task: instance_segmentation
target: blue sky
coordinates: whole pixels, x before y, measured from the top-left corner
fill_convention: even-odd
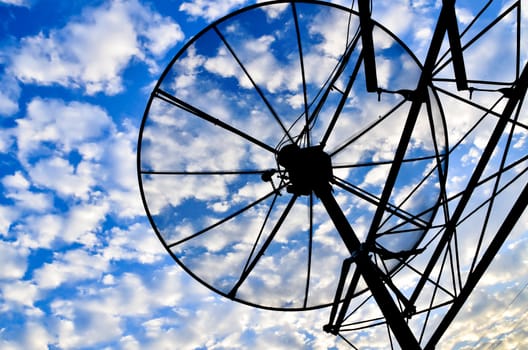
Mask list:
[[[142,204],[136,170],[136,149],[141,120],[154,85],[172,58],[193,36],[212,21],[253,2],[237,0],[163,1],[84,1],[0,0],[0,163],[0,314],[0,349],[349,349],[345,342],[321,330],[328,320],[328,308],[299,312],[277,312],[255,308],[224,298],[198,283],[173,261],[152,229]],[[524,215],[489,270],[437,349],[499,349],[527,347],[528,221]],[[313,263],[310,299],[305,298],[297,263],[307,226],[305,219],[307,200],[295,204],[285,232],[269,250],[277,255],[254,267],[262,280],[247,278],[236,298],[268,307],[312,307],[331,302],[342,261],[347,255],[331,230],[320,205],[314,208],[316,232],[313,258],[326,264]],[[270,128],[250,83],[218,40],[204,36],[173,67],[161,87],[183,98],[193,94],[197,106],[276,146],[282,142]],[[180,170],[205,165],[206,170],[235,167],[267,169],[275,166],[263,151],[196,120],[182,126],[164,102],[154,101],[145,128],[142,170]],[[150,211],[167,245],[199,226],[251,202],[252,198],[272,190],[271,185],[249,177],[226,177],[215,182],[143,176],[143,182]],[[374,1],[373,16],[409,46],[409,52],[381,29],[376,38],[380,55],[378,77],[381,87],[402,89],[415,82],[438,14],[440,1],[397,1]],[[281,38],[293,37],[291,31],[277,29],[285,15],[283,6],[261,14],[262,27],[276,30],[272,33],[255,31],[240,39],[226,22],[218,27],[237,47],[255,79],[294,132],[298,132],[297,117],[302,109],[299,77],[287,75],[298,67],[287,50],[277,54]],[[432,111],[438,139],[463,140],[454,153],[447,181],[450,196],[461,190],[478,160],[495,119],[487,118],[471,134],[461,136],[483,112],[442,92]],[[213,245],[207,238],[171,250],[204,281],[224,293],[242,258],[236,254],[255,237],[228,242],[238,227],[254,228],[250,215],[242,216],[217,235]],[[515,78],[516,37],[511,35],[511,17],[507,17],[503,24],[465,51],[470,79],[511,80]],[[332,35],[346,27],[346,18],[337,13],[331,26],[302,7],[305,29],[314,39],[306,42],[306,65],[311,85],[323,84],[344,44]],[[364,159],[390,160],[398,139],[379,126],[366,141],[336,155],[335,163],[348,164]],[[413,195],[403,190],[414,185],[413,174],[427,172],[429,163],[403,169],[409,178],[400,179],[392,200],[410,213],[419,213],[439,199],[439,189],[422,184]],[[352,115],[384,115],[398,100],[398,94],[385,93],[379,98],[358,89],[346,107]],[[339,176],[377,195],[388,168],[374,167],[357,172],[340,169]],[[339,203],[355,209],[346,214],[359,234],[366,235],[372,206],[336,191]],[[473,215],[460,226],[461,263],[470,266],[475,247],[474,227],[481,227],[482,216]],[[344,334],[356,347],[372,349],[387,349],[387,341],[379,327],[371,331]],[[499,205],[493,207],[489,229],[491,233],[527,178],[523,177],[505,190]],[[413,157],[431,156],[430,132],[420,124],[413,135]],[[343,131],[369,121],[341,118],[327,145],[335,149],[351,136]],[[474,1],[457,1],[458,24],[464,29],[478,11]],[[510,163],[526,155],[527,129],[515,129]],[[528,50],[527,11],[522,9],[521,65],[525,63]],[[495,0],[481,22],[485,23],[515,2]],[[233,100],[214,93],[227,86],[237,90],[246,105],[231,106]],[[490,107],[501,93],[476,91],[472,101]],[[482,185],[471,205],[478,205],[491,189]],[[416,276],[403,271],[398,282],[407,288]],[[251,111],[252,118],[230,117],[229,112]],[[385,125],[397,128],[401,116],[395,113]],[[377,314],[369,303],[357,317]],[[438,103],[445,110],[447,130],[443,129]],[[389,218],[384,229],[388,232],[398,225]],[[279,208],[289,203],[286,195],[277,198]],[[446,91],[453,91],[453,84],[437,82]],[[450,77],[450,64],[437,76]],[[312,131],[322,136],[322,121]],[[526,113],[521,113],[520,125],[526,125]],[[501,111],[505,104],[501,101],[492,111]],[[333,1],[349,7],[350,1]]]

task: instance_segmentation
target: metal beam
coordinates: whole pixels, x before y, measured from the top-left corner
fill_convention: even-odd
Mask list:
[[[377,267],[372,261],[367,251],[362,249],[360,242],[343,212],[339,206],[332,193],[330,188],[325,184],[320,185],[313,190],[323,204],[342,239],[354,260],[358,269],[370,290],[374,298],[400,345],[406,349],[413,350],[419,350],[421,347],[410,329],[403,316],[384,284]]]
[[[524,188],[490,244],[488,248],[474,270],[469,276],[459,295],[442,320],[439,326],[431,337],[425,349],[432,350],[441,337],[453,320],[486,270],[524,211],[528,204],[528,183]],[[481,158],[484,160],[483,164],[479,163],[478,168],[473,174],[468,185],[470,188],[460,201],[455,211],[455,215],[451,219],[449,225],[450,230],[448,234],[454,229],[459,218],[484,169],[501,136],[504,129],[518,105],[525,97],[528,87],[528,63],[524,68],[522,73],[513,90],[512,95],[505,108],[502,116],[497,125]],[[446,240],[445,234],[442,240]]]
[[[378,230],[387,206],[402,164],[410,140],[423,103],[429,98],[428,93],[428,88],[431,83],[432,76],[447,28],[447,22],[446,17],[448,12],[442,9],[434,32],[421,75],[414,94],[406,122],[396,150],[394,159],[388,175],[381,195],[379,204],[374,215],[367,237],[367,242],[370,246],[374,243],[376,236]]]
[[[464,287],[457,298],[454,302],[429,340],[424,350],[433,350],[435,346],[456,316],[489,266],[503,244],[511,232],[528,205],[528,183],[524,188],[508,215],[503,222],[497,233],[480,261],[476,266],[472,274],[470,274]]]
[[[378,90],[376,66],[375,58],[375,54],[372,31],[373,29],[373,24],[371,17],[370,0],[359,0],[358,2],[360,26],[361,30],[362,46],[362,50],[364,58],[364,67],[367,92],[375,92]]]
[[[480,179],[499,142],[502,135],[513,113],[516,106],[526,93],[528,85],[528,65],[526,65],[515,87],[512,92],[512,96],[509,100],[489,139],[488,143],[482,153],[478,163],[473,172],[464,192],[461,197],[450,219],[446,224],[446,229],[432,255],[430,260],[423,273],[422,277],[418,283],[416,288],[411,297],[411,302],[415,302],[422,290],[429,276],[445,247],[449,242],[456,230],[457,224],[470,200],[474,190],[478,187]]]
[[[447,32],[450,45],[450,49],[452,58],[453,66],[457,87],[458,90],[468,90],[468,84],[463,54],[457,20],[455,10],[455,0],[443,0],[443,4],[442,11],[445,12],[445,19],[447,28]]]

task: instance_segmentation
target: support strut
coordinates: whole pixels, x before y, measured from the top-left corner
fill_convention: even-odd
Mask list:
[[[343,212],[328,187],[314,188],[315,194],[319,197],[351,255],[355,256],[355,262],[358,270],[365,281],[391,329],[399,343],[405,349],[421,349],[419,344],[404,318],[402,313],[398,308],[394,300],[389,293],[383,282],[378,269],[369,256],[367,251],[361,249],[361,244]]]
[[[288,173],[290,184],[287,190],[297,196],[309,195],[313,192],[321,201],[329,215],[344,243],[354,260],[357,269],[365,281],[397,340],[403,348],[411,350],[419,350],[420,346],[410,329],[402,313],[391,296],[383,281],[380,271],[371,259],[367,250],[362,249],[362,245],[332,193],[331,182],[333,177],[331,159],[319,145],[306,148],[301,148],[294,144],[290,144],[283,147],[279,152],[277,158],[278,163],[285,168]]]

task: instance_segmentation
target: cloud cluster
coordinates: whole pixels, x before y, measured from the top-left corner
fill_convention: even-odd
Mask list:
[[[95,8],[86,8],[80,18],[72,20],[65,27],[41,32],[36,35],[23,38],[19,46],[10,56],[10,73],[23,82],[44,85],[58,84],[65,87],[81,88],[88,94],[103,92],[107,94],[115,94],[123,91],[122,73],[134,58],[152,65],[153,59],[161,55],[176,42],[183,39],[181,28],[168,17],[164,17],[136,1],[112,1]]]
[[[138,79],[141,86],[149,86],[159,72],[158,65],[171,59],[165,55],[187,35],[185,17],[174,18],[174,13],[163,14],[139,0],[96,1],[60,26],[43,27],[41,31],[18,39],[3,49],[0,101],[0,162],[4,171],[0,174],[0,349],[161,349],[165,348],[196,349],[350,349],[346,343],[320,330],[328,320],[328,309],[299,313],[280,313],[255,309],[214,295],[176,266],[150,227],[141,204],[136,177],[136,147],[140,110],[132,109],[139,95],[129,90],[128,78]],[[527,221],[524,216],[439,348],[472,348],[484,346],[527,347],[525,326]],[[193,102],[208,113],[221,117],[273,147],[281,143],[282,132],[243,71],[226,48],[192,46],[164,87],[185,97],[197,96]],[[216,169],[268,169],[277,166],[267,149],[220,132],[217,126],[173,113],[159,104],[144,137],[148,142],[142,167],[149,170]],[[179,180],[161,176],[144,176],[144,186],[151,193],[147,203],[155,218],[165,222],[163,234],[167,242],[196,232],[199,222],[210,224],[273,190],[255,175]],[[302,305],[304,301],[309,216],[306,198],[297,202],[283,228],[238,295],[275,306]],[[301,75],[292,76],[299,68],[297,53],[277,46],[282,35],[295,36],[291,21],[280,30],[246,37],[245,45],[238,48],[255,82],[262,88],[295,133],[300,129],[296,120],[304,106]],[[209,282],[228,288],[240,275],[240,270],[255,243],[270,201],[226,223],[224,231],[213,231],[186,245],[172,247],[184,260],[192,249],[197,253],[186,261]],[[442,95],[451,140],[464,140],[454,153],[461,158],[447,178],[451,196],[467,183],[467,172],[478,160],[496,117],[486,118],[472,134],[462,135],[484,113],[465,102]],[[309,306],[332,299],[343,258],[349,256],[319,203],[313,209],[314,228]],[[440,1],[374,1],[374,17],[403,39],[421,59],[425,54]],[[336,16],[330,21],[320,14],[303,30],[317,43],[305,49],[305,67],[314,86],[323,83],[344,47],[339,35],[346,32],[347,16]],[[400,95],[362,96],[359,87],[352,95],[331,145],[336,148],[351,136],[349,130],[369,126],[368,117],[386,114]],[[375,135],[341,158],[352,163],[365,156],[378,161],[392,158],[400,132],[397,126],[407,116],[404,108],[370,134]],[[415,83],[416,67],[400,49],[400,61],[388,60],[392,39],[379,34],[380,81],[392,85],[391,76]],[[224,1],[184,1],[179,4],[180,15],[210,21],[249,3],[241,0]],[[359,234],[365,236],[375,206],[336,190],[336,197]],[[344,177],[374,192],[382,189],[387,169],[373,167],[371,171],[341,171]],[[506,53],[510,57],[513,51],[491,50],[483,40],[468,57],[474,79],[491,76],[475,67],[480,56],[493,63]],[[357,331],[347,335],[355,345],[383,349],[388,344],[384,326],[368,334]],[[411,152],[431,152],[432,146],[423,140],[445,133],[438,123],[433,136],[428,122],[421,122],[414,133]],[[519,189],[510,188],[496,205],[487,231],[493,232],[507,208],[503,206]],[[460,237],[460,262],[468,264],[475,251],[474,235]],[[524,156],[526,128],[516,128],[514,160]],[[391,198],[400,204],[416,183],[409,175]],[[291,15],[278,5],[262,17],[271,23]],[[280,196],[268,220],[276,223],[289,197]],[[416,282],[416,273],[403,270],[398,281],[406,288]],[[358,312],[361,319],[380,314],[372,302]],[[476,94],[475,101],[489,107],[496,99],[494,94]],[[468,24],[476,10],[459,8],[461,24]],[[470,218],[460,230],[482,226],[480,214]],[[479,205],[492,188],[488,185],[479,189],[474,204]],[[430,171],[432,162],[422,162],[418,169],[405,168],[409,173]],[[235,28],[221,28],[232,43],[237,38]],[[1,3],[31,8],[29,1],[14,0]],[[510,27],[505,26],[488,38],[498,41]],[[239,95],[226,97],[222,92],[227,83]],[[407,211],[422,198],[418,195],[409,200]],[[325,124],[313,129],[322,135]],[[399,223],[395,217],[385,227]],[[335,1],[349,7],[350,1]],[[242,235],[240,227],[253,235]],[[435,119],[438,106],[433,104]]]
[[[179,10],[184,12],[194,17],[202,17],[209,21],[214,20],[229,13],[233,9],[249,3],[245,0],[225,0],[227,1],[219,0],[199,0],[190,2],[186,1],[179,6]]]

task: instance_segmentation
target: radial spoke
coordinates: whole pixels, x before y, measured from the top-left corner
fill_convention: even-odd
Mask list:
[[[173,171],[151,170],[141,170],[141,174],[148,175],[244,175],[259,174],[261,175],[269,172],[271,170],[213,170],[207,171],[209,170],[199,171]]]
[[[293,195],[290,200],[287,206],[284,210],[276,224],[261,248],[257,253],[255,257],[252,261],[242,273],[239,279],[230,292],[228,293],[229,297],[234,298],[238,290],[243,283],[244,282],[260,260],[271,243],[275,237],[291,210],[298,197],[295,195]]]
[[[341,164],[333,165],[333,169],[348,169],[352,168],[373,167],[383,165],[389,165],[393,163],[393,160],[389,160],[385,161],[375,161],[359,163],[351,164]],[[408,158],[402,160],[402,163],[412,163],[421,161],[438,159],[443,160],[446,158],[446,154],[440,154],[436,155]]]
[[[270,192],[255,201],[240,209],[222,219],[207,227],[185,238],[169,244],[167,244],[167,248],[171,248],[187,241],[195,238],[228,221],[248,210],[252,208],[268,198],[272,195],[278,193],[282,188],[278,189]]]
[[[354,82],[355,82],[358,73],[360,68],[363,56],[363,53],[360,53],[352,74],[342,95],[337,108],[331,121],[330,122],[328,127],[320,143],[323,148],[325,147],[326,143],[332,132],[338,119],[339,118],[347,100]]]
[[[308,299],[310,288],[311,270],[312,260],[313,238],[314,229],[314,225],[313,221],[314,221],[313,213],[314,197],[312,192],[309,197],[309,233],[308,248],[307,267],[306,286],[305,290],[304,303],[304,308],[308,307],[307,306]]]
[[[342,151],[362,137],[364,136],[375,127],[381,123],[385,120],[395,112],[402,106],[403,106],[407,99],[403,99],[396,104],[393,108],[384,115],[378,118],[365,127],[358,133],[333,150],[328,153],[331,157]]]
[[[291,2],[291,6],[295,27],[297,44],[298,48],[301,73],[302,80],[303,94],[304,109],[305,121],[305,130],[309,130],[309,112],[307,90],[306,77],[305,73],[304,58],[303,50],[300,31],[296,6],[294,2]],[[308,132],[306,133],[307,141],[307,146],[310,147],[310,133]]]
[[[380,198],[349,183],[339,178],[335,177],[334,183],[338,186],[350,193],[378,207],[380,204]],[[424,230],[427,226],[427,222],[423,221],[417,216],[407,212],[400,207],[395,206],[389,203],[387,203],[384,209],[388,212],[398,217],[408,223],[411,223]]]
[[[269,207],[265,217],[261,225],[260,224],[260,229],[256,239],[253,245],[243,270],[244,271],[246,270],[251,262],[253,255],[257,248],[259,242],[262,236],[269,219],[273,210],[275,206],[276,200],[280,194],[277,192],[274,197]]]
[[[196,107],[193,106],[176,97],[161,89],[157,89],[155,92],[158,98],[192,114],[198,117],[222,128],[236,135],[241,137],[254,144],[275,154],[275,149],[272,147],[242,131],[210,115]]]
[[[252,77],[249,72],[227,40],[216,26],[213,28],[231,54],[252,84],[255,89],[262,100],[266,105],[272,115],[290,141],[293,143],[294,141],[290,134],[288,130],[284,125],[279,116],[271,104],[265,96],[261,89]]]
[[[327,82],[327,85],[319,101],[313,111],[308,122],[309,126],[317,118],[325,103],[329,95],[335,84],[341,75],[344,71],[358,43],[359,39],[359,35],[356,35],[345,51],[338,65],[333,71]],[[309,129],[304,131],[309,132]]]

